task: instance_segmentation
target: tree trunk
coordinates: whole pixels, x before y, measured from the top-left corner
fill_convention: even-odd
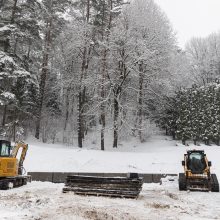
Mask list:
[[[86,19],[87,23],[89,23],[90,13],[90,0],[87,0],[87,12]]]
[[[205,145],[209,145],[209,140],[205,140]]]
[[[83,53],[83,57],[81,71],[80,81],[78,97],[78,147],[82,148],[82,145],[84,137],[84,129],[83,122],[84,124],[83,112],[83,108],[85,100],[85,86],[81,85],[83,84],[83,80],[85,76],[85,73],[87,69],[86,58],[87,49],[85,46]],[[82,88],[83,86],[83,90]]]
[[[16,142],[16,122],[14,120],[13,125],[13,141]]]
[[[31,48],[32,42],[30,38],[28,41],[28,45],[27,56],[28,61],[30,58]]]
[[[119,105],[117,97],[118,99],[118,97],[115,93],[114,98],[114,135],[113,148],[117,148],[118,146],[118,121],[119,109]]]
[[[69,89],[67,89],[66,96],[66,101],[65,99],[66,103],[66,109],[65,118],[64,127],[64,131],[66,131],[68,119],[69,119]]]
[[[86,43],[85,41],[85,46],[83,50],[82,59],[81,73],[80,80],[79,90],[78,97],[78,131],[77,129],[78,135],[78,147],[82,148],[83,144],[83,140],[85,136],[84,113],[83,114],[84,109],[84,105],[86,100],[86,88],[83,84],[83,79],[85,78],[88,67],[89,60],[88,59],[90,58],[88,58],[90,51],[91,50],[86,47]],[[90,0],[87,0],[86,11],[87,11],[86,18],[86,22],[89,23],[90,15]]]
[[[17,0],[14,0],[14,4],[12,10],[11,20],[11,24],[15,23],[14,22],[16,10],[17,4]]]
[[[105,81],[106,67],[106,49],[104,49],[103,53],[102,68],[102,72],[101,89],[101,103],[102,101],[101,106],[101,150],[104,150],[104,140],[105,124],[105,90],[104,85]]]
[[[40,131],[40,121],[41,120],[37,119],[36,124],[35,137],[35,138],[39,139]]]
[[[104,150],[105,148],[105,142],[104,144],[105,136],[104,138],[106,120],[105,105],[106,105],[105,98],[105,89],[104,85],[106,78],[106,74],[107,64],[106,62],[107,52],[106,48],[103,49],[102,64],[102,69],[101,73],[102,77],[101,82],[101,103],[102,101],[101,108],[101,114],[100,118],[101,124],[101,150]],[[108,30],[106,32],[106,25],[104,25],[104,21],[106,16],[104,4],[103,4],[102,23],[102,28],[103,26],[102,33],[102,40],[103,42],[106,36],[106,43],[108,42],[109,34],[110,28],[111,30],[112,16],[112,12],[111,14],[112,6],[112,0],[108,0],[109,16],[109,18],[107,26]]]
[[[83,144],[82,129],[82,95],[81,90],[78,95],[78,147],[82,148]]]
[[[35,136],[38,140],[39,139],[40,129],[40,123],[42,114],[42,110],[43,106],[44,96],[45,90],[46,80],[48,73],[49,56],[49,52],[51,44],[51,34],[52,22],[52,18],[50,18],[47,25],[47,30],[45,38],[45,47],[43,57],[42,67],[42,71],[40,81],[40,90],[38,106],[38,117],[36,123],[36,129]]]
[[[139,106],[138,113],[138,118],[139,118],[138,122],[138,126],[139,130],[138,131],[140,142],[143,142],[142,126],[143,114],[143,63],[142,63],[140,64],[139,65],[139,91],[138,106]]]
[[[13,116],[13,127],[12,131],[13,141],[16,142],[16,126],[17,112],[16,108],[15,108]]]
[[[2,125],[4,128],[5,125],[6,119],[7,105],[5,105],[3,111]]]
[[[15,56],[17,51],[18,38],[16,38],[15,41],[13,53]]]

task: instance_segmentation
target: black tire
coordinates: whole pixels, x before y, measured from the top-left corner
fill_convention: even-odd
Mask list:
[[[184,173],[179,173],[179,181],[178,179],[179,185],[179,190],[181,191],[185,191],[187,188],[186,178]]]
[[[219,185],[218,180],[216,174],[211,174],[211,191],[214,192],[219,192]]]

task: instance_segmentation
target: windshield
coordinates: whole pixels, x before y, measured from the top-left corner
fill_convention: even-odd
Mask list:
[[[189,159],[188,164],[187,164],[189,169],[193,172],[191,173],[202,173],[203,171],[206,167],[205,159],[204,158],[204,154],[200,152],[192,152],[191,154],[190,152]]]
[[[2,143],[0,147],[0,156],[5,157],[3,156],[8,157],[10,156],[10,146],[8,144],[4,143]]]
[[[191,153],[189,157],[191,161],[193,158],[200,160],[204,157],[203,156],[201,153],[194,152],[196,153]]]

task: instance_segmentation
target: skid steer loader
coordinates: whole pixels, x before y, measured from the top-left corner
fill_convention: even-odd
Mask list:
[[[185,153],[184,156],[184,160],[182,161],[182,165],[184,168],[184,173],[179,173],[179,190],[187,190],[206,191],[219,192],[219,184],[217,179],[216,174],[211,174],[210,172],[211,162],[207,160],[206,154],[205,154],[203,150],[189,150],[186,155]]]
[[[25,159],[26,153],[28,149],[28,145],[22,142],[17,142],[14,147],[12,147],[10,141],[0,140],[0,190],[6,190],[14,187],[18,187],[27,184],[28,180],[30,182],[32,177],[28,175],[24,175],[23,170],[24,170],[23,165],[23,163]],[[22,149],[19,160],[18,158],[17,160],[17,156],[19,156],[19,150]]]

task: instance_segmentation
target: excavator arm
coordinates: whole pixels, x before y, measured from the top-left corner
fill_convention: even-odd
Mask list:
[[[23,165],[23,163],[25,159],[28,148],[28,144],[25,143],[20,141],[21,142],[16,142],[11,154],[11,157],[16,158],[18,153],[19,149],[22,148],[22,152],[21,153],[20,158],[18,158],[18,174],[21,175],[22,175]]]

